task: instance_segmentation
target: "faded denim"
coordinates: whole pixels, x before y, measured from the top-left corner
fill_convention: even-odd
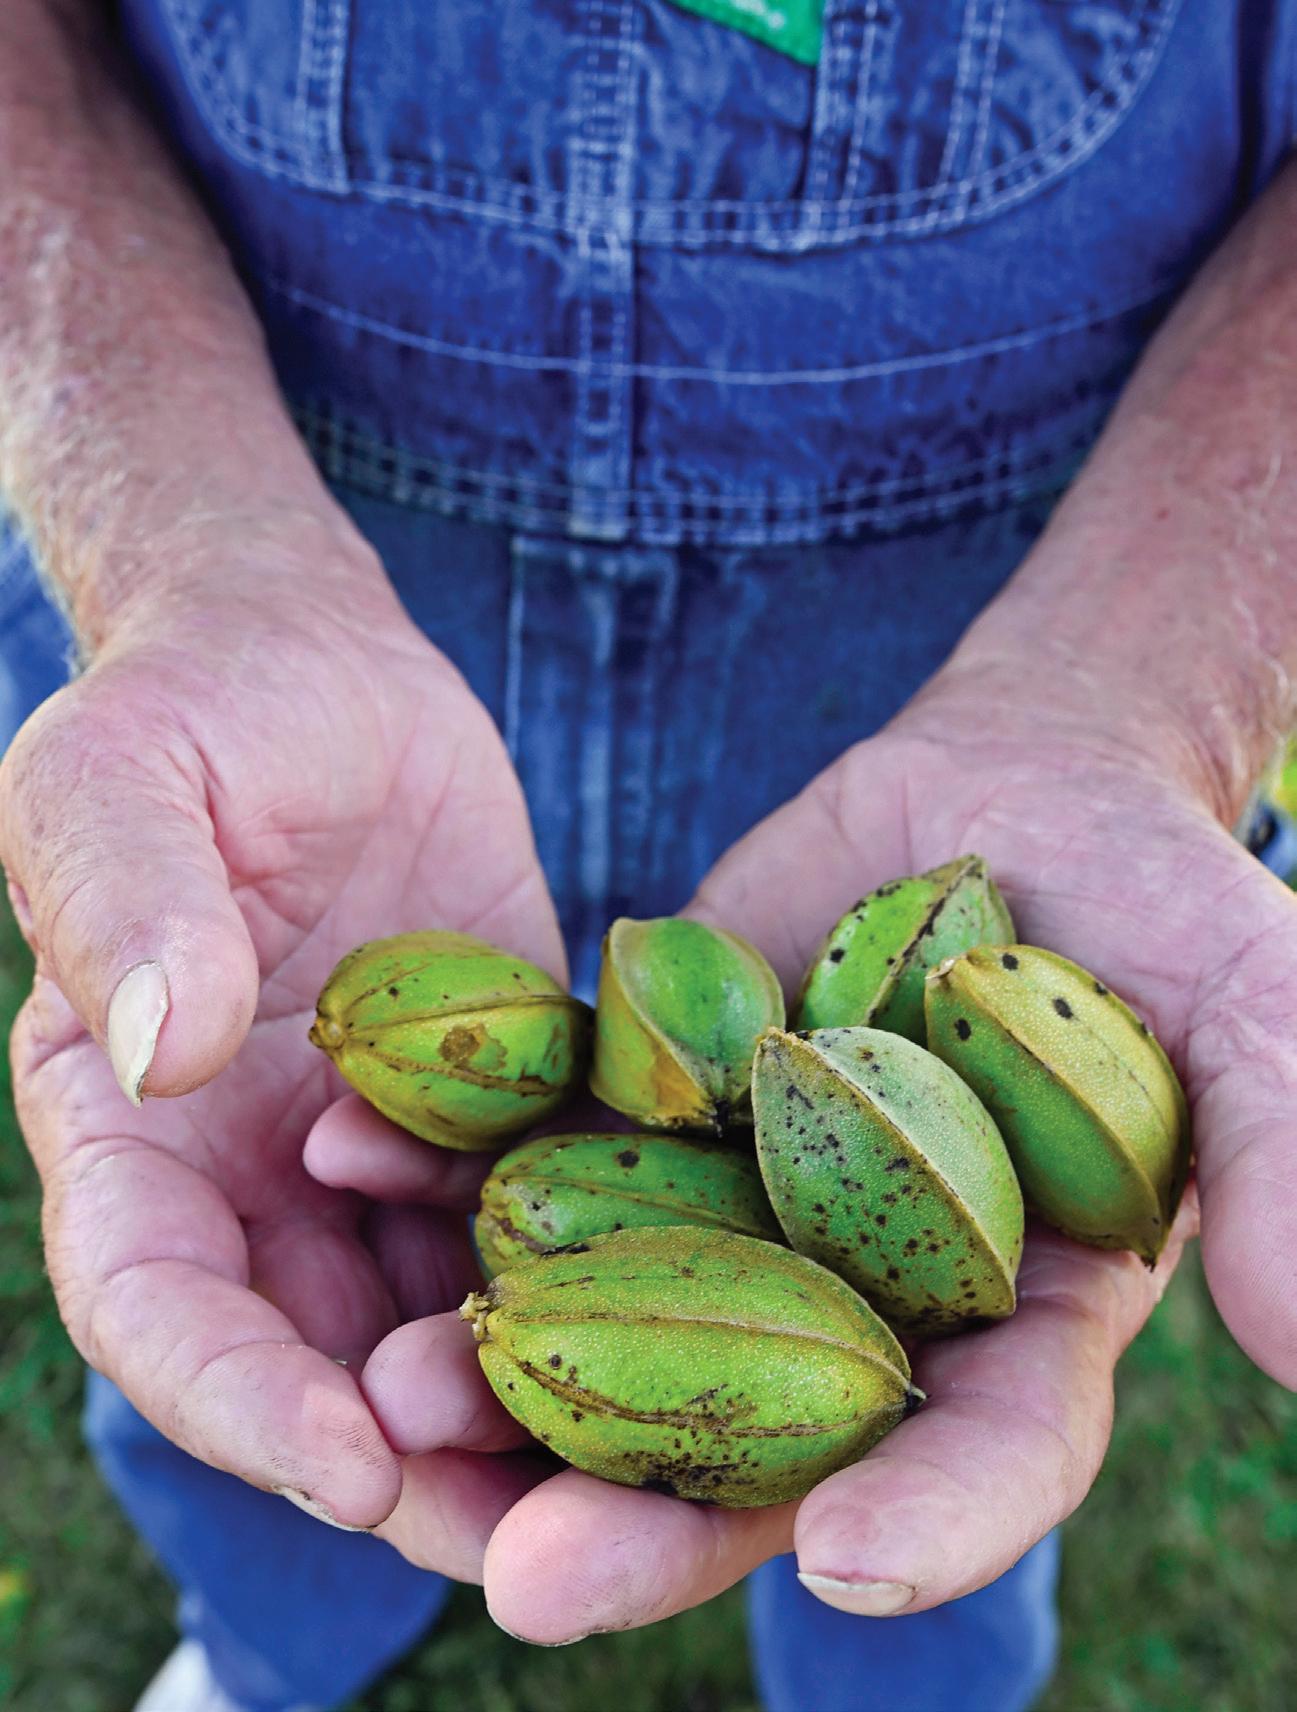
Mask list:
[[[823,52],[810,69],[660,0],[117,0],[124,31],[168,133],[224,234],[264,323],[282,385],[322,469],[380,552],[414,617],[463,669],[509,738],[581,986],[590,991],[598,936],[612,915],[676,909],[726,844],[905,702],[1021,560],[1177,292],[1276,169],[1297,129],[1297,0],[826,0]],[[265,1711],[344,1696],[400,1652],[443,1601],[444,1583],[187,1459],[92,1375],[87,1432],[110,1484],[185,1591],[181,1621],[206,1644],[228,1689]],[[750,1583],[757,1675],[771,1712],[896,1712],[891,1683],[934,1712],[1004,1712],[1027,1704],[1053,1656],[1052,1540],[990,1589],[939,1612],[877,1625],[809,1602],[781,1559]],[[27,650],[28,689],[58,673],[29,654],[42,621],[16,581],[6,652]]]
[[[329,476],[361,491],[523,531],[656,546],[796,544],[978,512],[1041,492],[1076,467],[1167,306],[1289,148],[1295,130],[1297,5],[1276,0],[827,0],[821,63],[811,69],[661,0],[120,0],[123,18],[164,120],[220,222],[264,319],[284,387]]]

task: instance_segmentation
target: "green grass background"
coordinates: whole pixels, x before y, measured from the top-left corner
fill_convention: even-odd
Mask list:
[[[1092,1496],[1065,1529],[1062,1664],[1041,1706],[1050,1712],[1289,1712],[1296,1703],[1293,1632],[1297,1601],[1297,1400],[1257,1373],[1230,1341],[1210,1304],[1195,1257],[1186,1264],[1119,1371],[1117,1427],[1110,1455]],[[0,1703],[18,1712],[117,1712],[128,1707],[174,1642],[171,1591],[125,1523],[88,1462],[77,1431],[82,1369],[59,1324],[42,1268],[36,1183],[13,1122],[6,1071],[0,1081]],[[475,1589],[462,1589],[437,1633],[357,1703],[368,1712],[727,1712],[754,1712],[756,1704],[745,1661],[741,1599],[737,1592],[666,1624],[553,1652],[524,1647],[493,1628]],[[0,920],[0,1038],[4,1037],[30,977],[26,952],[8,918]]]

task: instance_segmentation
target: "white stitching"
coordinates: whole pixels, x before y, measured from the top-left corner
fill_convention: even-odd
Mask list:
[[[310,127],[310,89],[313,78],[312,64],[315,42],[315,19],[317,0],[303,0],[303,15],[300,33],[296,87],[293,114],[293,130],[301,158],[308,159],[314,142]]]
[[[965,8],[956,62],[956,74],[951,100],[950,121],[937,177],[932,190],[943,190],[949,186],[958,148],[964,129],[968,87],[973,77],[974,57],[973,44],[981,0],[965,0]]]
[[[999,450],[921,475],[895,475],[868,482],[834,487],[818,497],[789,494],[658,494],[642,487],[599,489],[611,498],[650,507],[658,502],[685,503],[700,509],[720,512],[759,509],[789,513],[874,500],[912,488],[927,494],[970,490],[985,471],[1002,467],[1007,475],[1022,476],[1073,452],[1056,449],[1052,433],[1010,451]],[[557,509],[576,491],[570,482],[551,482],[519,473],[482,470],[384,444],[325,411],[299,407],[293,412],[300,429],[323,462],[338,457],[393,485],[437,481],[453,492],[455,483],[534,491],[536,504]],[[1091,438],[1099,423],[1069,431],[1068,439]],[[1106,414],[1106,403],[1095,416]]]
[[[630,280],[615,218],[609,231],[579,230],[576,239],[581,275],[578,327],[580,357],[570,370],[578,376],[578,396],[571,427],[571,456],[575,473],[580,470],[596,435],[603,442],[594,456],[608,458],[618,470],[625,470],[628,454],[624,438],[624,396],[629,376],[625,360]],[[582,67],[577,82],[574,181],[578,194],[597,191],[615,206],[626,196],[631,168],[631,103],[634,93],[630,50],[631,28],[636,19],[634,0],[587,0]],[[608,321],[596,352],[595,299],[607,311]],[[581,492],[599,496],[612,493],[611,483],[581,483]],[[606,512],[613,500],[601,497],[596,509]],[[614,35],[610,5],[616,6]],[[600,527],[611,520],[599,517]]]
[[[835,369],[763,371],[747,370],[715,370],[677,365],[613,362],[604,365],[608,373],[632,378],[671,381],[700,381],[720,385],[797,385],[851,382],[940,367],[1024,348],[1096,326],[1153,303],[1176,288],[1177,283],[1163,282],[1125,301],[1117,301],[1094,314],[1080,314],[960,347]],[[510,368],[539,371],[578,371],[585,365],[568,357],[531,357],[453,343],[397,327],[337,304],[274,277],[265,282],[271,290],[306,308],[361,331],[370,332],[407,346],[436,354]]]
[[[806,186],[806,203],[817,210],[828,205],[832,166],[840,130],[839,113],[843,102],[842,86],[850,78],[849,35],[845,0],[826,0],[823,45],[817,76],[812,121],[812,158]]]
[[[324,127],[331,156],[331,165],[340,185],[346,186],[349,175],[342,133],[342,117],[344,94],[346,50],[349,34],[350,0],[331,0],[329,24],[325,39],[325,52],[319,75],[325,91],[324,110]]]
[[[1016,469],[997,479],[943,493],[926,494],[887,506],[860,505],[836,512],[831,493],[818,505],[811,500],[804,515],[794,517],[792,505],[756,498],[744,506],[754,519],[746,529],[741,521],[710,522],[705,516],[712,503],[704,497],[635,495],[634,519],[642,546],[668,545],[680,542],[730,546],[776,546],[820,540],[822,529],[844,534],[867,523],[884,532],[913,519],[951,514],[972,503],[984,509],[1007,497],[1045,494],[1063,482],[1083,456],[1084,446],[1079,445],[1033,468]],[[374,471],[374,486],[363,486],[370,472],[345,459],[323,460],[326,478],[400,503],[429,504],[451,516],[471,510],[481,521],[546,531],[567,517],[572,506],[506,499],[425,481],[393,483]],[[718,528],[726,531],[723,540],[715,539]]]
[[[879,26],[879,0],[868,0],[868,13],[861,53],[862,61],[854,115],[848,146],[847,162],[843,186],[843,201],[850,205],[855,198],[862,162],[873,84],[875,49]]]
[[[1122,121],[1161,57],[1183,0],[1140,0],[1129,21],[1137,38],[1150,18],[1156,33],[1130,51],[1109,79],[1062,123],[1006,167],[989,169],[958,186],[962,194],[942,204],[951,187],[877,193],[851,205],[800,200],[753,202],[724,199],[636,200],[628,205],[637,222],[636,241],[691,247],[762,243],[774,250],[796,250],[824,243],[932,232],[945,222],[993,215],[1030,195],[1039,184],[1080,166]],[[297,162],[270,133],[243,118],[215,85],[210,48],[194,28],[192,0],[160,0],[186,53],[180,61],[190,87],[232,155],[255,169],[319,191],[337,191],[337,185],[310,172],[308,163]],[[507,224],[564,231],[563,212],[599,220],[607,208],[566,196],[465,173],[464,194],[373,179],[353,181],[349,191],[357,198],[476,213]],[[910,218],[855,219],[866,209],[922,205],[937,195],[936,206]],[[389,168],[415,170],[434,184],[449,182],[454,175],[428,171],[421,163],[388,162]],[[1081,144],[1075,142],[1110,95],[1118,98]],[[797,221],[796,229],[782,234],[771,229],[782,215]],[[731,215],[736,219],[728,229],[712,230],[709,221]],[[999,192],[983,196],[982,188],[998,180],[1007,181]],[[1065,140],[1075,144],[1065,155],[1050,153]],[[691,215],[701,220],[701,231],[688,228]]]
[[[969,176],[975,176],[985,148],[989,128],[990,110],[996,72],[998,64],[1007,0],[997,0],[988,31],[978,113],[969,160]]]

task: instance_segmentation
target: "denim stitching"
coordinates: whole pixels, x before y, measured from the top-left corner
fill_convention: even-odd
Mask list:
[[[203,39],[192,0],[159,0],[177,40],[186,50],[179,59],[182,76],[207,124],[229,154],[252,169],[314,191],[340,194],[339,184],[332,178],[319,175],[312,162],[293,152],[265,128],[246,118],[224,94],[210,44]],[[357,193],[363,193],[363,186],[356,186]]]
[[[950,108],[950,120],[937,178],[931,190],[943,190],[949,187],[965,123],[967,92],[974,75],[974,41],[981,0],[966,0],[956,61],[956,73]]]
[[[390,446],[331,414],[328,410],[297,405],[293,413],[301,431],[319,455],[328,456],[335,442],[351,448],[343,456],[375,465],[375,474],[395,481],[412,472],[415,480],[437,479],[448,485],[463,477],[477,485],[534,490],[538,495],[553,494],[556,508],[573,492],[569,482],[552,482],[520,473],[483,470]],[[1050,436],[1012,451],[989,452],[958,464],[944,464],[934,476],[896,475],[831,489],[835,501],[853,501],[883,495],[937,480],[954,484],[982,473],[990,466],[1029,463],[1049,452]],[[711,494],[697,496],[694,502],[719,511],[750,509],[755,503],[793,510],[824,503],[821,498]],[[646,489],[627,488],[616,492],[620,499],[646,499]],[[549,503],[540,497],[535,503]]]
[[[996,0],[988,30],[978,114],[969,160],[969,177],[975,176],[984,152],[989,131],[990,110],[999,58],[1002,35],[1008,0]]]
[[[302,160],[309,159],[313,140],[309,107],[310,90],[313,79],[311,67],[314,51],[316,7],[322,0],[303,0],[303,15],[299,43],[296,90],[294,101],[293,129]]]
[[[857,95],[848,147],[847,161],[843,185],[843,201],[849,204],[855,199],[862,161],[872,93],[876,44],[879,26],[879,11],[881,0],[868,0],[866,26],[862,47],[862,61]]]
[[[1152,23],[1166,26],[1148,44],[1132,49],[1108,83],[1100,87],[1065,121],[1004,168],[988,169],[968,183],[974,191],[1002,174],[1017,170],[1023,161],[1035,161],[1081,128],[1108,96],[1123,86],[1130,89],[1151,72],[1181,7],[1182,0],[1139,0],[1138,10],[1132,14],[1131,23],[1139,30],[1154,13]],[[731,209],[740,212],[758,209],[768,213],[785,208],[794,210],[801,205],[796,202],[751,203],[718,199],[683,199],[668,203],[643,203],[643,211],[650,214],[658,209],[722,211]],[[932,194],[933,186],[906,192],[881,192],[861,199],[850,212],[873,206],[919,201]],[[1114,110],[1113,123],[1124,114],[1125,109]],[[1069,166],[1074,156],[1068,155]]]
[[[615,122],[618,141],[613,186],[615,201],[625,206],[631,199],[635,156],[634,107],[638,92],[631,47],[639,25],[639,10],[635,0],[622,0],[617,45],[618,62],[615,101]],[[631,350],[630,316],[634,286],[634,242],[628,238],[629,252],[624,262],[622,289],[615,294],[611,348],[625,359]],[[629,380],[615,389],[611,430],[615,443],[622,448],[618,465],[627,477],[630,473],[629,421]],[[607,241],[614,247],[619,243],[616,226]],[[624,223],[628,232],[631,224],[628,214]]]
[[[763,371],[706,369],[638,363],[609,363],[610,372],[626,378],[706,382],[718,385],[807,385],[858,381],[953,364],[1031,346],[1097,326],[1153,303],[1183,282],[1164,280],[1126,300],[1119,300],[1094,313],[1076,315],[961,347],[836,369]],[[266,283],[277,293],[302,306],[361,331],[370,332],[397,343],[449,357],[524,370],[548,371],[577,369],[582,365],[566,357],[529,358],[456,344],[392,326],[314,295],[273,277]]]
[[[858,218],[867,210],[921,205],[935,196],[933,185],[909,193],[879,192],[854,204],[716,199],[635,200],[631,205],[638,242],[698,247],[759,242],[773,250],[800,250],[819,242],[845,243],[860,238],[923,234],[960,219],[986,218],[1028,197],[1042,182],[1075,170],[1122,121],[1159,60],[1182,0],[1142,0],[1129,18],[1136,41],[1105,84],[1050,133],[1003,168],[989,169],[960,184],[962,195],[906,218]],[[423,162],[383,162],[395,175],[404,170],[418,173],[421,183],[406,186],[380,179],[356,179],[349,188],[355,197],[476,213],[507,223],[564,231],[563,210],[597,220],[606,210],[574,204],[573,199],[471,174],[430,170]],[[319,190],[336,193],[338,187],[296,158],[276,138],[238,112],[219,87],[211,49],[198,30],[192,0],[160,0],[182,48],[181,72],[229,152],[255,169]],[[460,193],[434,188],[453,181],[465,186]],[[794,223],[788,232],[775,229],[782,217]],[[1065,153],[1055,152],[1062,143],[1073,144]]]
[[[347,168],[342,141],[341,122],[345,52],[348,33],[349,0],[304,0],[294,117],[298,156],[304,164],[320,159],[327,162],[330,188],[344,191],[347,185]]]
[[[621,520],[606,515],[619,484],[605,479],[580,480],[581,469],[588,462],[617,471],[624,481],[630,470],[624,394],[629,384],[626,361],[632,259],[621,242],[616,218],[608,231],[579,230],[576,249],[581,262],[579,330],[578,395],[571,430],[571,461],[577,491],[602,498],[594,509],[605,514],[585,520],[593,533],[622,527]],[[575,193],[616,205],[628,199],[632,156],[632,105],[636,89],[630,52],[632,26],[638,21],[635,0],[587,0],[583,61],[577,82],[573,119],[576,142],[572,172]],[[596,329],[596,314],[609,325]]]
[[[350,29],[350,0],[331,0],[329,26],[325,39],[325,51],[320,76],[325,92],[325,129],[333,167],[341,187],[346,188],[349,176],[343,137],[342,121],[345,87],[346,52]]]
[[[840,128],[839,115],[844,103],[842,85],[851,77],[848,57],[847,0],[826,0],[826,15],[823,27],[822,49],[817,74],[810,143],[810,169],[807,176],[805,204],[816,212],[829,205],[831,169]]]
[[[1005,479],[1016,479],[1063,456],[1056,430],[1011,450],[987,452],[978,458],[922,475],[891,476],[868,483],[826,489],[797,496],[762,494],[712,494],[683,489],[672,491],[629,490],[618,496],[645,511],[683,506],[698,512],[769,512],[784,516],[817,515],[843,507],[864,510],[908,489],[925,498],[972,489],[988,471],[999,470]],[[573,491],[569,484],[548,483],[521,475],[477,471],[383,443],[325,413],[299,407],[293,414],[315,457],[327,467],[362,469],[385,488],[399,484],[404,496],[430,485],[450,494],[466,487],[491,486],[537,490],[526,502],[551,513],[565,511]],[[1066,430],[1069,447],[1079,434],[1088,441],[1109,406],[1101,404],[1095,422]],[[500,495],[486,494],[487,499],[502,502]]]
[[[545,208],[558,209],[579,199],[482,178],[472,173],[446,173],[445,178],[459,178],[466,185],[499,189],[511,198],[533,205],[523,212],[464,191],[444,193],[415,186],[389,185],[381,180],[359,180],[350,187],[357,196],[427,203],[456,211],[483,212],[522,224],[539,224],[567,230],[559,214],[545,215]],[[294,157],[269,131],[242,116],[225,98],[215,82],[210,49],[200,36],[186,33],[186,45],[204,76],[202,91],[193,90],[206,106],[215,107],[222,129],[233,131],[273,156],[285,168],[294,164]],[[1070,135],[1119,86],[1131,87],[1158,52],[1164,36],[1151,46],[1135,50],[1109,84],[1096,91],[1065,123],[1003,169],[989,170],[970,182],[973,189],[995,176],[1018,171],[1024,161],[1033,161]],[[784,210],[793,215],[808,206],[804,201],[742,201],[730,199],[686,198],[670,200],[635,200],[630,207],[648,219],[665,214],[689,212],[777,215]],[[855,208],[920,201],[933,193],[931,186],[904,193],[886,192],[863,198]],[[1161,8],[1165,22],[1173,22],[1182,0],[1144,0],[1131,22],[1140,23],[1155,6]],[[389,164],[425,173],[425,164],[393,159]],[[256,148],[249,148],[238,156],[254,166],[261,165]],[[183,0],[160,0],[165,9],[178,13]],[[303,181],[315,188],[330,188],[327,182],[314,177]],[[845,231],[842,235],[882,229],[876,224]],[[602,211],[597,203],[587,210],[592,218]],[[830,204],[824,211],[832,213],[838,205]]]
[[[577,74],[572,120],[575,137],[574,157],[570,169],[574,196],[584,199],[600,180],[594,168],[590,133],[596,121],[599,103],[595,84],[603,0],[586,0],[581,63]],[[593,345],[593,266],[590,235],[582,229],[576,236],[576,251],[579,261],[578,361],[574,369],[580,378],[571,428],[570,466],[573,476],[579,478],[582,442],[586,434],[590,407],[590,373]]]
[[[683,542],[702,545],[771,546],[808,543],[868,526],[887,531],[918,520],[952,514],[971,505],[982,512],[1002,501],[1053,491],[1067,484],[1101,423],[1082,436],[1074,436],[1069,448],[1012,469],[993,479],[920,494],[889,505],[857,505],[838,510],[831,494],[798,516],[787,506],[755,498],[747,508],[747,520],[724,519],[718,524],[709,519],[706,496],[640,494],[634,511],[638,540],[645,546]],[[560,528],[568,515],[565,507],[478,493],[464,483],[452,486],[410,474],[398,503],[434,508],[450,516],[470,513],[479,520],[542,533]],[[392,484],[362,460],[349,459],[336,453],[321,464],[326,479],[391,499]]]

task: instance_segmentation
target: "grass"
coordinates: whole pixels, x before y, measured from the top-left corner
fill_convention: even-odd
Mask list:
[[[1292,1705],[1291,1642],[1297,1539],[1297,1400],[1260,1375],[1233,1345],[1214,1313],[1195,1259],[1187,1263],[1120,1369],[1118,1423],[1112,1449],[1094,1493],[1065,1530],[1062,1663],[1040,1712],[1284,1712]],[[37,1189],[15,1128],[5,1079],[0,1092],[0,1701],[18,1712],[118,1712],[128,1707],[173,1643],[170,1590],[105,1493],[81,1446],[77,1425],[82,1369],[58,1322],[40,1260]],[[485,1615],[477,1591],[463,1589],[437,1633],[367,1693],[357,1712],[756,1712],[745,1661],[741,1599],[737,1591],[664,1625],[555,1652],[526,1648],[499,1633]],[[25,950],[8,919],[0,921],[0,1036],[6,1033],[30,974]]]

